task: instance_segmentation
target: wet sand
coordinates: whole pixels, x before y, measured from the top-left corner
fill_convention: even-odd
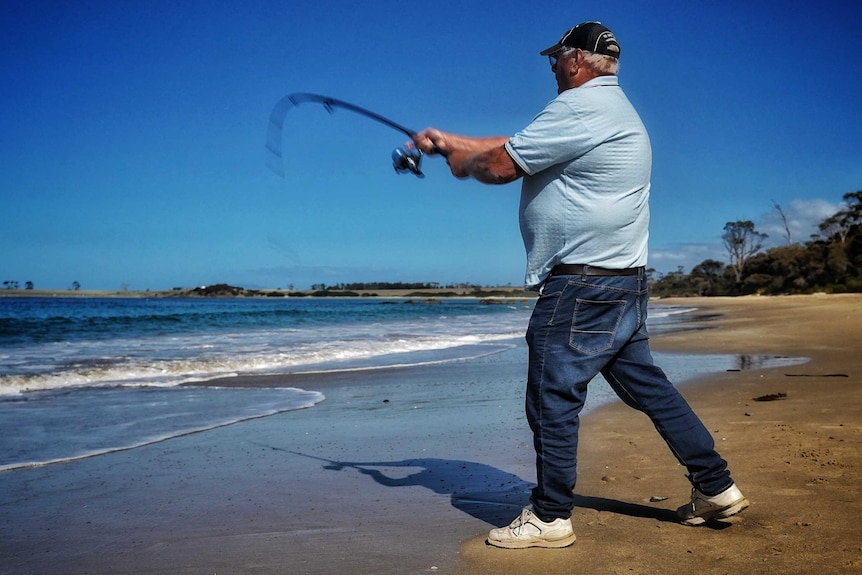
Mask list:
[[[460,363],[378,371],[371,376],[303,377],[301,387],[323,390],[328,399],[314,408],[250,421],[133,450],[60,465],[0,473],[0,573],[303,573],[307,574],[508,573],[859,573],[862,568],[859,480],[862,409],[860,335],[862,328],[862,295],[686,300],[667,302],[698,307],[702,316],[716,316],[698,329],[654,339],[654,349],[687,353],[772,353],[811,356],[812,362],[785,368],[724,373],[681,386],[684,394],[714,433],[719,447],[752,505],[742,516],[706,529],[676,525],[672,511],[687,500],[689,488],[683,473],[644,416],[620,405],[607,406],[584,417],[575,526],[579,541],[568,549],[508,551],[485,546],[487,529],[508,523],[527,500],[532,476],[532,449],[523,411],[523,378],[526,356],[523,344],[492,358]],[[777,401],[753,401],[756,396],[782,393]]]

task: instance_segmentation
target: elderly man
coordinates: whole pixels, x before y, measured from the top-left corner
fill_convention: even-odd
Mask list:
[[[415,135],[414,144],[426,153],[446,155],[453,176],[501,185],[521,178],[520,225],[527,253],[526,285],[540,292],[526,335],[529,350],[526,410],[536,452],[537,486],[532,490],[531,503],[509,526],[489,531],[488,544],[505,548],[566,547],[575,541],[571,518],[576,471],[579,421],[589,382],[600,372],[623,402],[647,415],[681,464],[685,466],[693,488],[690,502],[677,511],[682,523],[694,525],[740,513],[749,504],[732,481],[726,463],[715,450],[712,436],[660,368],[653,364],[646,326],[648,294],[646,275],[651,161],[651,147],[644,125],[619,86],[617,75],[620,47],[612,31],[597,22],[585,22],[567,31],[557,43],[540,53],[549,58],[559,94],[522,130],[511,137],[473,138],[429,128]]]

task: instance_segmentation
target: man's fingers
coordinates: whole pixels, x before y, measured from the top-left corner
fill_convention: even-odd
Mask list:
[[[425,153],[431,155],[449,155],[445,145],[445,137],[441,131],[433,128],[426,128],[426,129],[414,135],[413,140],[417,147]]]

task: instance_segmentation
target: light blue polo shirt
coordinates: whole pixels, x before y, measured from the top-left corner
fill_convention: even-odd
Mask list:
[[[647,262],[651,163],[651,147],[646,130],[639,116],[621,89],[616,76],[602,76],[560,94],[541,111],[527,127],[510,138],[505,147],[510,156],[528,174],[523,178],[519,216],[521,230],[527,254],[526,286],[534,288],[539,285],[555,265],[561,263],[584,264],[616,269],[645,266]]]

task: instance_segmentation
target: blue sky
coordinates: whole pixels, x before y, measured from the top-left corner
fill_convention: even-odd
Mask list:
[[[495,187],[452,179],[441,159],[425,158],[426,179],[394,174],[389,154],[405,140],[399,133],[341,109],[330,115],[321,106],[305,105],[288,113],[284,133],[285,178],[266,169],[266,127],[273,104],[291,92],[318,92],[363,106],[416,130],[429,126],[472,135],[510,135],[524,126],[555,94],[555,81],[540,51],[581,20],[600,20],[614,31],[622,47],[620,81],[650,131],[654,154],[650,265],[662,273],[690,267],[710,257],[726,261],[720,238],[725,222],[748,218],[777,243],[784,241],[774,201],[790,216],[794,240],[806,241],[818,222],[839,209],[842,194],[862,189],[862,33],[859,1],[756,3],[746,1],[529,3],[521,1],[355,2],[324,0],[142,2],[7,0],[0,11],[0,269],[3,280],[32,281],[36,288],[65,289],[77,280],[83,289],[166,289],[223,282],[249,287],[308,287],[314,283],[393,281],[521,285],[525,259],[517,222],[519,183]]]

